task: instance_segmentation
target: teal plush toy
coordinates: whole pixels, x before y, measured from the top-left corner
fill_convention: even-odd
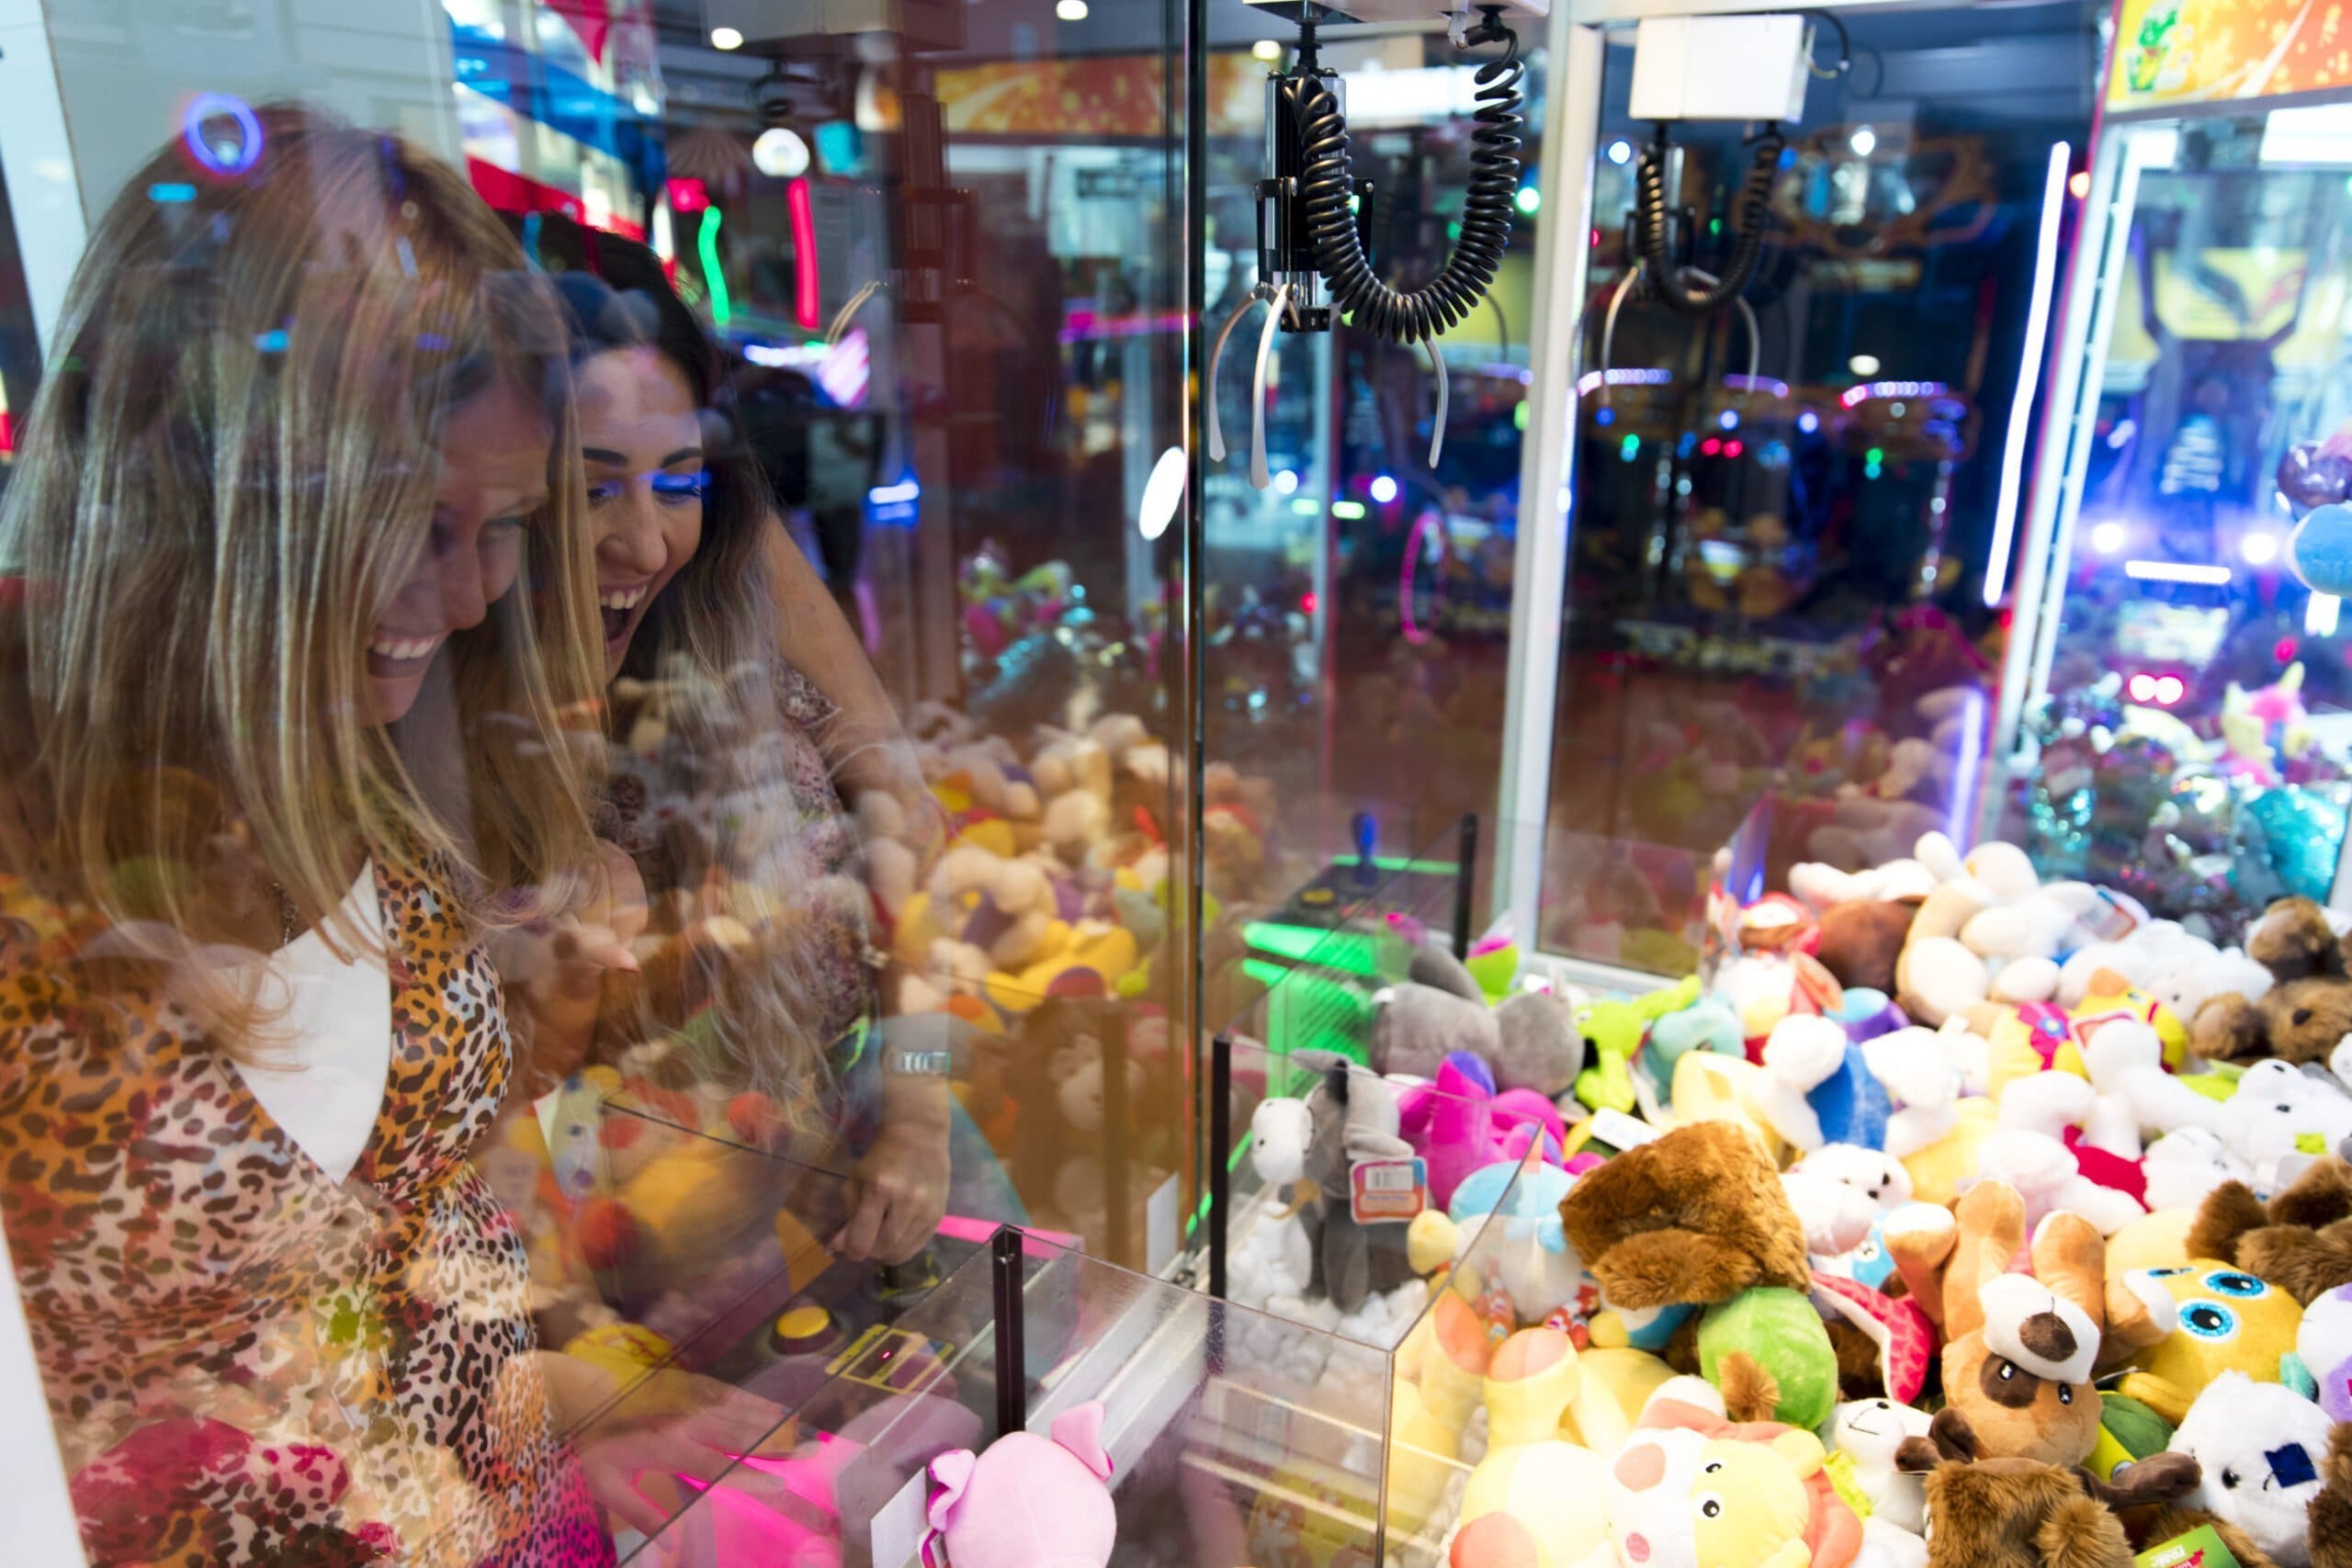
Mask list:
[[[1779,1398],[1769,1418],[1812,1430],[1829,1419],[1838,1397],[1838,1357],[1820,1315],[1806,1294],[1782,1287],[1757,1286],[1704,1311],[1696,1334],[1701,1372],[1719,1388],[1724,1386],[1726,1359],[1743,1352],[1778,1385]]]
[[[1700,998],[1700,980],[1692,975],[1676,986],[1629,1000],[1608,999],[1594,1002],[1579,1012],[1576,1021],[1590,1049],[1590,1062],[1577,1076],[1574,1089],[1577,1099],[1591,1109],[1632,1112],[1638,1102],[1630,1065],[1651,1026],[1658,1020],[1687,1009]]]
[[[1692,1049],[1736,1056],[1745,1055],[1745,1039],[1738,1015],[1721,998],[1702,996],[1688,1006],[1657,1018],[1649,1027],[1646,1043],[1635,1061],[1635,1068],[1661,1103],[1669,1100],[1675,1065]]]

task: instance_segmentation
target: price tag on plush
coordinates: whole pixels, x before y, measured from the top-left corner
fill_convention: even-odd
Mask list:
[[[1428,1168],[1426,1160],[1417,1156],[1407,1158],[1379,1158],[1358,1161],[1351,1168],[1351,1213],[1358,1224],[1408,1223],[1428,1206]]]

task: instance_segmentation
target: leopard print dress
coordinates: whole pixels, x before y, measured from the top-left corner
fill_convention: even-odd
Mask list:
[[[434,887],[378,870],[378,890],[392,944],[393,1040],[383,1099],[365,1152],[348,1179],[335,1183],[277,1125],[176,1003],[28,921],[0,918],[0,1207],[90,1562],[109,1564],[568,1565],[609,1563],[614,1551],[575,1460],[554,1431],[527,1313],[527,1260],[514,1224],[467,1157],[503,1101],[513,1058],[496,975],[485,953],[459,938]]]

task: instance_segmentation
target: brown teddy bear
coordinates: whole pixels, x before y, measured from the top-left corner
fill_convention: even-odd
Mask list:
[[[2247,1062],[2273,1056],[2297,1065],[2324,1061],[2352,1029],[2352,965],[2346,965],[2351,935],[2339,937],[2322,908],[2310,898],[2298,897],[2275,901],[2246,932],[2246,953],[2271,972],[2276,983],[2258,999],[2233,993],[2208,999],[2191,1021],[2191,1045],[2198,1055],[2211,1059]]]
[[[2201,1203],[2187,1236],[2185,1257],[2214,1259],[2245,1270],[2288,1292],[2305,1306],[2331,1290],[2352,1281],[2352,1166],[2337,1156],[2320,1158],[2267,1205],[2244,1183],[2229,1180],[2211,1191]]]
[[[1559,1206],[1567,1240],[1616,1308],[1638,1310],[1680,1303],[1715,1303],[1760,1285],[1808,1292],[1812,1282],[1802,1227],[1785,1196],[1778,1171],[1747,1133],[1728,1122],[1693,1122],[1623,1153],[1579,1179]]]
[[[1924,1475],[1929,1568],[2132,1568],[2135,1555],[2116,1509],[2167,1503],[2195,1488],[2200,1478],[2199,1465],[2190,1456],[2165,1452],[2117,1470],[2113,1482],[2102,1483],[2084,1470],[2019,1457],[1989,1455],[1964,1414],[1948,1405],[1931,1422],[1928,1438],[1905,1438],[1896,1451],[1896,1468],[1903,1472]]]
[[[1909,1292],[1946,1337],[1939,1367],[1947,1404],[1965,1416],[1978,1446],[1987,1454],[2061,1465],[2079,1465],[2090,1456],[2098,1434],[2102,1404],[2093,1381],[2096,1370],[2162,1339],[2170,1325],[2162,1287],[2105,1279],[2105,1241],[2086,1219],[2063,1211],[2047,1218],[2030,1238],[2031,1274],[2011,1272],[2010,1262],[2028,1247],[2025,1205],[2019,1192],[2003,1181],[1984,1180],[1970,1188],[1951,1212],[1924,1202],[1908,1205],[1885,1221],[1884,1241]]]

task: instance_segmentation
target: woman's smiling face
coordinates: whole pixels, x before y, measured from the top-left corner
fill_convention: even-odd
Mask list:
[[[619,671],[630,642],[652,602],[693,557],[701,541],[706,482],[701,412],[684,374],[667,357],[652,347],[632,347],[596,354],[582,366],[577,383],[582,443],[595,544],[597,588],[608,681]]]
[[[547,469],[554,434],[539,407],[512,380],[503,379],[448,412],[440,449],[440,471],[429,529],[400,589],[370,631],[365,659],[375,722],[390,725],[403,716],[413,704],[427,671],[450,634],[477,627],[517,580],[523,558],[523,536],[548,501]]]

